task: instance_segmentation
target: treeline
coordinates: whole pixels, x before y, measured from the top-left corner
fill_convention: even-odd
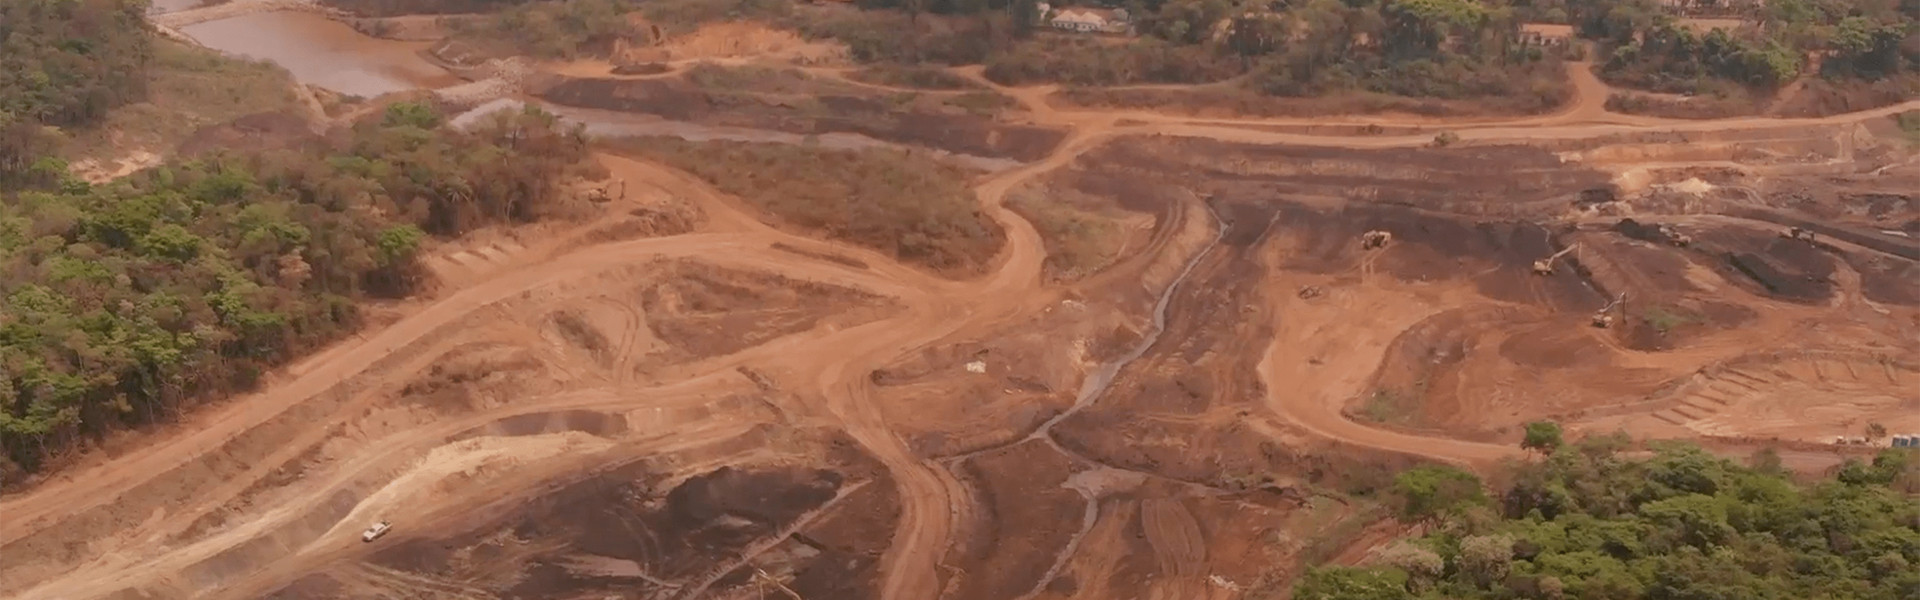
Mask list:
[[[1475,476],[1449,468],[1429,467],[1403,473],[1395,484],[1404,519],[1429,525],[1427,535],[1378,552],[1369,566],[1316,568],[1295,584],[1295,600],[1527,599],[1664,600],[1904,600],[1920,597],[1920,451],[1888,448],[1869,463],[1851,459],[1830,479],[1809,484],[1797,482],[1772,454],[1762,453],[1750,466],[1737,465],[1692,446],[1665,446],[1646,459],[1623,458],[1624,437],[1592,438],[1561,448],[1556,436],[1534,446],[1547,456],[1519,467],[1506,487],[1490,497]]]
[[[1842,2],[1811,0],[1775,0],[1767,2],[1701,2],[1709,12],[1740,19],[1746,24],[1732,29],[1718,28],[1700,31],[1665,10],[1654,0],[1598,0],[1590,2],[1567,2],[1550,10],[1565,14],[1584,37],[1600,41],[1607,55],[1601,63],[1601,74],[1614,83],[1661,92],[1694,93],[1712,91],[1715,86],[1736,85],[1767,91],[1793,80],[1818,57],[1819,75],[1832,79],[1870,81],[1913,77],[1920,68],[1920,5],[1911,0],[1862,0]]]
[[[153,51],[144,16],[147,3],[142,0],[10,0],[0,3],[0,56],[5,56],[5,67],[0,69],[0,186],[18,178],[58,144],[59,136],[46,127],[72,127],[92,124],[116,107],[144,98],[147,69]]]
[[[172,163],[108,184],[90,185],[69,176],[60,160],[44,156],[0,195],[0,421],[0,439],[9,460],[0,462],[0,476],[38,468],[47,456],[86,436],[170,417],[193,402],[251,386],[261,373],[339,337],[358,323],[357,300],[407,295],[423,280],[414,252],[426,235],[455,235],[485,224],[534,220],[567,200],[556,185],[582,164],[587,144],[582,132],[538,111],[500,114],[464,132],[442,125],[439,115],[423,105],[395,104],[384,115],[316,147],[241,156],[223,155]]]
[[[1213,82],[1251,74],[1248,88],[1275,96],[1307,96],[1347,90],[1430,98],[1474,98],[1501,95],[1543,95],[1556,102],[1564,93],[1555,52],[1522,42],[1518,13],[1503,3],[1468,0],[1311,0],[1253,5],[1216,0],[1157,0],[1107,3],[1126,10],[1138,38],[1124,41],[1094,36],[1036,36],[1049,29],[1030,0],[867,0],[863,6],[898,10],[837,18],[828,23],[813,23],[801,29],[847,41],[858,58],[871,61],[985,63],[988,77],[1007,84],[1058,82],[1087,85]]]
[[[625,0],[555,0],[546,2],[531,2],[504,7],[488,18],[461,25],[460,39],[482,45],[501,45],[511,52],[528,54],[538,58],[568,59],[592,55],[603,56],[612,51],[617,40],[648,41],[651,32],[628,21],[625,15],[636,9],[636,3]]]
[[[1282,14],[1281,18],[1236,19],[1228,32],[1234,47],[1269,51],[1276,57],[1257,67],[1254,85],[1271,95],[1302,96],[1352,89],[1409,97],[1450,99],[1533,97],[1539,109],[1559,103],[1567,93],[1557,51],[1527,44],[1519,34],[1521,19],[1505,3],[1468,0],[1387,0],[1350,6],[1345,2],[1314,0]]]

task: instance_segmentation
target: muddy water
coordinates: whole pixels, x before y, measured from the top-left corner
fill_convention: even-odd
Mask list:
[[[315,14],[299,12],[266,12],[183,27],[184,33],[210,48],[232,54],[273,62],[288,70],[299,82],[345,94],[367,97],[407,90],[445,86],[460,82],[457,78],[420,56],[427,43],[383,40],[361,34],[345,24]]]

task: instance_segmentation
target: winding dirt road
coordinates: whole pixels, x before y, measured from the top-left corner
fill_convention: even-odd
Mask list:
[[[233,402],[145,449],[62,477],[0,501],[0,552],[86,513],[119,502],[148,482],[201,460],[235,438],[317,397],[471,317],[538,290],[656,258],[678,258],[854,289],[889,298],[903,308],[897,315],[842,329],[818,328],[678,369],[684,379],[641,390],[561,394],[428,427],[367,447],[365,461],[503,416],[572,407],[647,407],[728,386],[717,378],[739,366],[752,366],[798,396],[805,409],[830,418],[886,467],[897,486],[903,509],[893,542],[882,559],[882,596],[894,600],[927,600],[942,596],[942,557],[971,506],[964,488],[944,466],[920,457],[890,427],[875,400],[870,372],[904,355],[988,325],[1016,321],[1046,306],[1051,298],[1041,279],[1044,246],[1034,226],[1003,205],[1010,189],[1063,166],[1117,136],[1158,134],[1253,143],[1366,148],[1413,147],[1428,144],[1432,135],[1332,136],[1274,132],[1261,126],[1398,123],[1452,127],[1468,142],[1520,142],[1577,139],[1636,132],[1710,132],[1846,124],[1920,108],[1920,100],[1866,112],[1816,119],[1745,118],[1714,121],[1670,121],[1605,113],[1603,89],[1576,75],[1580,101],[1554,115],[1502,120],[1197,119],[1139,111],[1059,110],[1047,103],[1051,88],[989,87],[1020,100],[1037,123],[1067,128],[1071,133],[1043,160],[993,175],[975,187],[983,211],[1006,232],[1007,242],[989,273],[971,281],[947,281],[870,250],[795,235],[766,226],[725,197],[684,174],[618,157],[602,157],[616,176],[657,187],[696,203],[710,218],[706,231],[685,235],[588,245],[479,279],[418,308],[403,320],[329,350],[262,392]],[[1341,414],[1392,339],[1334,339],[1315,333],[1313,321],[1335,317],[1313,311],[1365,312],[1409,324],[1427,316],[1417,307],[1292,303],[1286,290],[1274,289],[1286,315],[1259,371],[1271,391],[1267,405],[1277,417],[1323,437],[1357,445],[1481,467],[1518,452],[1515,448],[1393,432],[1356,422]],[[303,491],[259,523],[158,552],[147,542],[153,532],[183,532],[195,518],[235,498],[251,481],[232,481],[92,549],[92,559],[40,578],[0,580],[0,586],[21,598],[84,598],[167,580],[201,559],[235,547],[310,510],[361,471],[355,462],[325,478],[291,483]],[[223,582],[202,597],[245,597],[284,582],[299,566],[356,551],[351,543],[323,537],[294,549],[271,568]],[[1155,550],[1178,572],[1197,560],[1190,516],[1172,506],[1151,506]],[[775,244],[855,257],[870,266],[860,268],[774,249]],[[1316,367],[1315,352],[1346,352],[1356,358]],[[439,514],[457,511],[459,498],[410,511]],[[1318,389],[1303,400],[1278,393],[1283,390]],[[352,418],[356,405],[349,403],[328,424]],[[692,437],[727,435],[733,429],[717,427]],[[959,71],[984,82],[976,68]]]

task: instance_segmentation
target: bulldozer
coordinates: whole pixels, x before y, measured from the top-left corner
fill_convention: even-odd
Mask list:
[[[1792,227],[1781,234],[1783,238],[1811,243],[1815,243],[1815,234],[1813,231],[1799,227]]]
[[[1594,313],[1591,319],[1591,325],[1596,328],[1606,329],[1611,327],[1615,322],[1613,314],[1614,309],[1624,304],[1625,295],[1623,292],[1621,295],[1604,307]]]
[[[1551,255],[1544,259],[1534,261],[1533,266],[1533,271],[1536,275],[1540,275],[1544,276],[1553,274],[1555,261],[1562,256],[1577,249],[1579,244],[1574,244]]]
[[[1382,230],[1371,230],[1366,232],[1361,236],[1361,240],[1363,249],[1372,249],[1383,248],[1391,242],[1392,236],[1390,232]]]

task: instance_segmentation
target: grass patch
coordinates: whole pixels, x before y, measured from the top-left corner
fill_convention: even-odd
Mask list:
[[[703,63],[691,67],[683,76],[686,81],[705,91],[789,95],[817,95],[830,94],[867,95],[872,92],[844,82],[818,78],[797,69],[760,66],[725,66]]]
[[[1080,207],[1049,194],[1027,189],[1015,193],[1009,200],[1009,206],[1032,224],[1040,234],[1047,253],[1043,266],[1049,279],[1057,281],[1074,281],[1091,275],[1111,265],[1118,260],[1126,242],[1125,232],[1114,217]]]
[[[1558,87],[1544,84],[1537,93],[1512,96],[1462,100],[1411,97],[1356,90],[1332,91],[1318,96],[1288,97],[1267,95],[1243,86],[1224,86],[1190,89],[1115,89],[1096,87],[1067,87],[1055,96],[1073,105],[1096,108],[1139,109],[1176,112],[1198,115],[1234,115],[1256,117],[1298,117],[1343,114],[1407,113],[1433,117],[1542,114],[1564,103]]]
[[[1402,425],[1408,425],[1420,422],[1423,410],[1422,403],[1426,393],[1426,383],[1424,379],[1415,383],[1406,390],[1385,387],[1377,389],[1366,397],[1359,409],[1358,416],[1375,423]]]
[[[149,99],[114,110],[98,125],[73,132],[65,151],[69,160],[107,160],[135,148],[165,154],[202,127],[223,123],[250,114],[289,110],[297,104],[290,75],[271,63],[235,59],[216,52],[163,39],[155,41],[155,53],[148,82]]]
[[[1618,113],[1684,119],[1714,119],[1757,114],[1763,111],[1763,100],[1744,88],[1728,86],[1711,92],[1689,97],[1677,98],[1636,93],[1615,93],[1610,95],[1605,105],[1607,110]]]
[[[971,92],[944,99],[943,104],[963,109],[972,114],[982,116],[991,116],[1005,110],[1018,106],[1018,101],[1010,97],[991,92]]]
[[[883,64],[851,72],[848,77],[857,81],[883,85],[940,91],[985,90],[985,86],[940,67],[896,64]]]
[[[1910,145],[1920,147],[1920,110],[1901,113],[1891,116]]]
[[[1701,316],[1675,307],[1665,306],[1656,306],[1643,309],[1640,313],[1641,320],[1649,326],[1662,333],[1666,333],[1672,330],[1687,325],[1705,322]]]
[[[691,142],[675,138],[640,138],[614,142],[620,150],[692,173],[718,188],[755,206],[774,224],[815,232],[891,254],[900,259],[951,275],[970,275],[982,272],[1003,243],[1005,234],[982,213],[966,181],[972,173],[927,157],[884,148],[849,150],[780,144],[725,141]]]

